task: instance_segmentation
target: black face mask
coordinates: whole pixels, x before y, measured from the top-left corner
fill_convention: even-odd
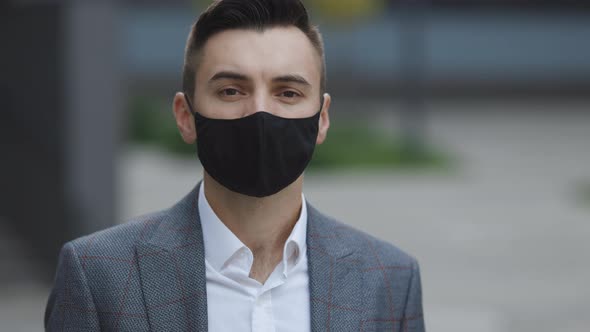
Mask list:
[[[258,112],[242,118],[228,120],[207,118],[196,112],[185,94],[185,98],[195,119],[198,156],[203,166],[210,176],[229,190],[250,196],[263,197],[275,194],[294,182],[303,172],[312,157],[318,133],[320,111],[308,118],[283,118],[264,112]]]

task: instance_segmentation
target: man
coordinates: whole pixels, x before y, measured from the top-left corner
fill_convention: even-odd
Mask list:
[[[186,143],[196,143],[199,157],[204,167],[204,178],[191,193],[173,207],[67,243],[62,250],[54,287],[46,310],[45,323],[48,331],[403,331],[424,331],[419,270],[415,260],[398,249],[325,216],[305,201],[302,191],[303,172],[311,158],[315,145],[324,142],[329,126],[330,96],[325,93],[325,67],[322,41],[318,30],[309,23],[306,11],[299,0],[221,0],[210,6],[194,25],[187,42],[182,92],[174,95],[173,110],[180,133]]]

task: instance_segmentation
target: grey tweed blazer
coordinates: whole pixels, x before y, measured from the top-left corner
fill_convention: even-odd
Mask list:
[[[123,224],[66,243],[61,250],[54,286],[49,297],[44,319],[46,331],[207,331],[207,298],[203,238],[197,207],[198,185],[191,193],[170,209],[135,219]],[[327,217],[308,204],[307,248],[310,286],[311,330],[315,332],[324,331],[424,331],[420,275],[417,261],[393,246]]]

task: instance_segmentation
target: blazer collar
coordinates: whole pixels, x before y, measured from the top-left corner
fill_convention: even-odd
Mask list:
[[[353,254],[355,249],[352,246],[348,245],[346,241],[342,241],[341,233],[346,226],[332,221],[321,213],[315,208],[311,204],[307,203],[308,219],[307,240],[306,240],[308,248],[318,250],[330,256],[335,259],[340,259]]]

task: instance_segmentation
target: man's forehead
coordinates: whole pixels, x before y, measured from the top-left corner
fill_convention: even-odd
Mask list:
[[[313,80],[319,79],[321,68],[321,58],[306,35],[295,26],[289,27],[273,27],[262,30],[248,29],[233,29],[220,32],[210,37],[205,44],[201,53],[199,71],[201,79],[210,79],[216,72],[228,70],[253,74],[268,74],[273,76],[296,72]]]

